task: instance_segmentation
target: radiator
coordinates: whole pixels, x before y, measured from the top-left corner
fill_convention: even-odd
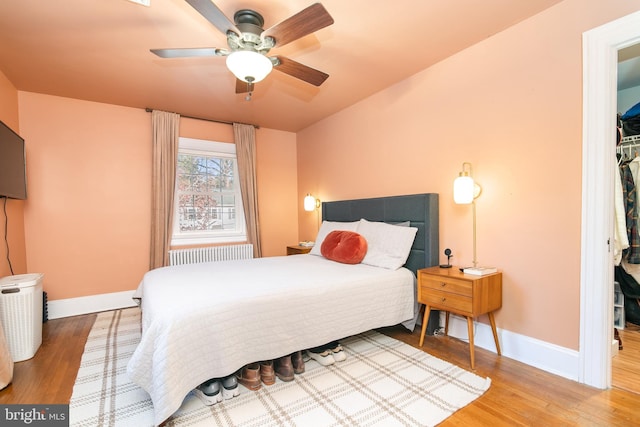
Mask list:
[[[219,261],[243,259],[248,259],[253,258],[253,244],[238,244],[240,245],[217,246],[213,247],[169,250],[169,265],[175,265],[199,263],[215,261]]]

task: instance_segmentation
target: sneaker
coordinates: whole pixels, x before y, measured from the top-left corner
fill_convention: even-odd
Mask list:
[[[346,360],[347,356],[345,352],[340,344],[337,345],[337,346],[331,349],[332,355],[334,359],[336,362],[340,362]]]
[[[233,374],[222,379],[221,384],[222,382],[222,397],[224,400],[228,400],[239,395],[240,391],[238,385],[237,378]]]
[[[205,382],[200,385],[194,390],[194,393],[206,406],[210,406],[222,401],[222,395],[221,391],[220,382],[216,379],[212,379]]]
[[[331,350],[326,350],[320,353],[315,353],[311,351],[307,351],[310,358],[315,360],[323,366],[328,366],[332,364],[336,361]]]

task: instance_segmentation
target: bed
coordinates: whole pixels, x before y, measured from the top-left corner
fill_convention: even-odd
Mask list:
[[[438,194],[411,195],[329,202],[322,203],[323,224],[317,237],[330,228],[344,229],[339,223],[361,224],[353,227],[390,227],[383,224],[394,224],[394,228],[417,229],[404,268],[382,268],[373,263],[345,264],[329,260],[318,254],[299,255],[184,265],[156,269],[146,273],[136,292],[142,311],[142,338],[127,366],[129,377],[150,395],[154,406],[154,422],[159,425],[178,409],[189,392],[206,380],[231,374],[248,363],[276,358],[299,350],[313,347],[372,329],[402,323],[411,330],[418,316],[415,294],[415,270],[438,263]],[[375,239],[370,233],[370,256]]]

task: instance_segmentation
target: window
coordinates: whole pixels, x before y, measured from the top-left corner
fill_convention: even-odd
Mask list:
[[[180,138],[177,164],[172,245],[233,242],[246,240],[246,230],[239,184],[235,148],[233,144],[184,138]]]

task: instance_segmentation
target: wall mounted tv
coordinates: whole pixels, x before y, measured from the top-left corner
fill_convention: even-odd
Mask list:
[[[16,133],[0,120],[0,197],[4,197],[16,199],[26,199],[26,166],[25,145],[24,140]]]

